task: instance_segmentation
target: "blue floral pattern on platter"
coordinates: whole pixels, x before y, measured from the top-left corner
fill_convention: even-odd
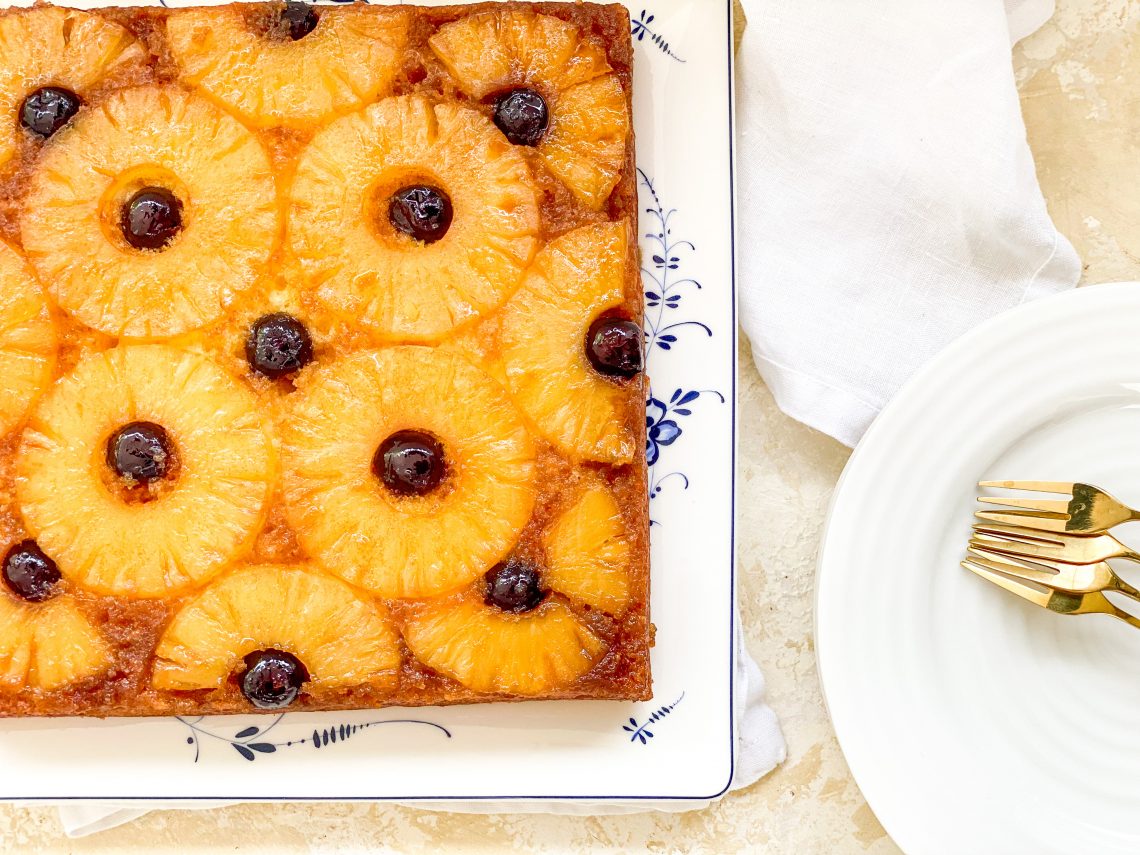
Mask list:
[[[631,734],[630,742],[638,741],[643,745],[647,744],[649,739],[654,738],[654,733],[648,730],[648,726],[664,719],[680,704],[684,697],[684,691],[680,696],[670,704],[652,711],[643,723],[639,724],[635,718],[630,717],[627,724],[623,724],[622,729]]]
[[[643,234],[642,257],[649,264],[641,268],[645,291],[645,345],[647,369],[652,376],[655,363],[681,344],[684,331],[713,336],[712,330],[707,324],[692,318],[677,319],[691,304],[690,298],[703,289],[699,280],[682,272],[682,267],[697,249],[692,242],[674,237],[672,221],[678,210],[665,207],[652,180],[645,171],[638,168],[640,185],[650,199],[643,211],[649,216],[648,231]],[[663,450],[681,438],[683,431],[678,419],[693,415],[692,405],[703,396],[712,396],[725,403],[724,395],[715,390],[685,390],[677,387],[666,401],[649,391],[646,414],[647,436],[646,458],[650,471],[649,495],[651,500],[657,497],[668,483],[679,483],[684,490],[689,486],[689,476],[679,471],[661,473],[658,467]]]
[[[643,211],[651,217],[647,226],[650,230],[643,235],[642,257],[650,259],[653,268],[642,267],[641,271],[645,284],[645,328],[647,361],[656,350],[671,350],[678,342],[678,331],[688,327],[696,327],[710,337],[713,331],[706,325],[693,319],[674,321],[671,314],[679,309],[687,290],[701,290],[703,286],[697,279],[687,276],[677,277],[683,262],[682,256],[695,251],[695,245],[687,240],[674,239],[670,220],[677,214],[677,210],[665,208],[651,179],[641,168],[637,169],[640,185],[649,195],[651,203]]]
[[[668,402],[664,402],[654,397],[651,391],[647,404],[646,422],[647,426],[647,464],[650,468],[650,480],[649,495],[651,500],[659,494],[666,479],[679,478],[683,484],[683,488],[687,489],[689,482],[687,476],[680,472],[673,472],[663,475],[657,476],[653,468],[659,460],[662,448],[673,444],[682,435],[682,429],[675,417],[686,417],[692,415],[691,405],[704,395],[711,395],[718,399],[720,403],[725,403],[724,395],[715,390],[693,390],[685,391],[679,388],[673,392]]]
[[[714,336],[709,325],[683,314],[691,304],[690,298],[704,288],[697,279],[682,272],[682,268],[697,250],[691,241],[674,237],[672,221],[678,209],[665,207],[651,177],[639,167],[640,188],[650,197],[643,213],[648,214],[647,230],[642,236],[641,257],[649,263],[641,268],[645,300],[644,339],[646,369],[651,376],[658,361],[676,353],[685,332]],[[649,471],[649,500],[656,499],[668,483],[677,483],[686,491],[690,484],[689,476],[677,469],[661,472],[661,454],[681,438],[683,431],[680,420],[692,417],[694,404],[712,397],[725,404],[725,395],[714,389],[685,389],[677,386],[665,401],[650,389],[646,406],[646,460]],[[643,723],[631,716],[621,729],[630,734],[629,742],[646,745],[655,733],[648,728],[671,714],[686,696],[683,691],[672,703],[650,711]],[[643,29],[654,17],[642,11]],[[638,35],[638,22],[634,20],[634,34]],[[660,524],[651,518],[650,526]]]
[[[655,45],[660,51],[677,62],[684,63],[685,61],[674,52],[667,41],[658,33],[651,29],[649,25],[655,20],[655,16],[643,8],[636,19],[631,17],[631,34],[638,42],[643,41],[647,35],[651,43]]]
[[[266,737],[284,718],[286,714],[281,712],[266,727],[247,726],[228,736],[203,725],[204,716],[188,717],[177,716],[176,719],[190,730],[185,742],[195,748],[193,762],[198,763],[203,738],[207,737],[229,745],[247,761],[253,761],[259,757],[276,753],[279,749],[305,745],[318,749],[331,745],[344,742],[364,730],[382,725],[399,724],[423,725],[441,731],[449,740],[453,736],[448,729],[436,723],[417,719],[386,719],[356,724],[344,723],[322,728],[315,728],[309,736],[283,741],[266,741]]]

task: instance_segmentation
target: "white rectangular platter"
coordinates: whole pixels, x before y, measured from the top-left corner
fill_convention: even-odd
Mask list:
[[[733,559],[736,319],[733,275],[732,28],[730,0],[638,0],[629,4],[636,55],[634,110],[639,171],[640,225],[651,398],[648,405],[652,538],[652,618],[658,629],[652,659],[655,698],[651,703],[543,702],[368,711],[198,718],[9,720],[0,722],[0,799],[257,800],[700,800],[725,792],[733,773]]]

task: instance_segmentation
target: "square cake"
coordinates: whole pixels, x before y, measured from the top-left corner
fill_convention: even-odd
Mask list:
[[[643,364],[628,12],[619,5],[508,2],[433,8],[287,2],[197,8],[15,9],[0,11],[0,530],[0,715],[148,715],[332,709],[552,698],[650,698],[648,533]]]

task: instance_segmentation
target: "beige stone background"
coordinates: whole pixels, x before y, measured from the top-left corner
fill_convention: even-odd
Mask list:
[[[155,812],[127,826],[75,841],[63,839],[54,809],[0,807],[0,848],[5,851],[103,853],[227,852],[288,853],[374,850],[380,852],[490,852],[508,848],[544,852],[591,850],[724,853],[748,851],[802,855],[884,855],[898,852],[864,802],[847,769],[822,704],[812,642],[812,604],[815,555],[825,508],[849,452],[837,443],[782,416],[741,345],[740,599],[748,646],[766,671],[770,701],[781,716],[789,745],[788,762],[765,780],[703,811],[686,814],[590,818],[504,815],[477,817],[431,813],[382,805],[249,805],[205,812]],[[1140,112],[1135,106],[1140,70],[1140,0],[1059,0],[1055,18],[1015,49],[1014,60],[1029,136],[1051,213],[1083,258],[1085,283],[1140,278]]]

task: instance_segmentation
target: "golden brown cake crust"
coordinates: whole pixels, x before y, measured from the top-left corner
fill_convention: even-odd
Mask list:
[[[654,631],[649,619],[649,543],[644,404],[648,381],[642,375],[630,383],[622,415],[638,449],[632,464],[615,466],[569,460],[536,434],[538,495],[534,513],[512,555],[541,558],[541,538],[585,478],[601,479],[614,494],[631,538],[630,607],[617,618],[583,607],[574,607],[589,629],[606,643],[607,651],[583,678],[537,697],[645,700],[651,696],[649,657]],[[114,663],[107,673],[57,690],[0,691],[0,716],[209,714],[256,712],[241,694],[233,677],[220,691],[159,691],[150,686],[155,646],[175,612],[201,589],[176,598],[153,600],[100,596],[78,588],[65,579],[61,584],[108,643]],[[568,21],[603,49],[632,113],[632,49],[628,11],[618,4],[493,2],[443,7],[399,7],[410,16],[409,38],[391,94],[422,94],[445,101],[457,101],[489,115],[492,108],[461,93],[427,43],[441,25],[485,11],[529,10]],[[637,244],[637,195],[632,126],[619,180],[601,211],[588,208],[540,163],[532,149],[524,151],[541,192],[539,238],[543,244],[585,224],[626,220],[630,223],[623,312],[640,323],[643,310]],[[324,710],[528,699],[475,692],[415,661],[401,639],[403,662],[395,690],[361,687],[305,691],[289,710]],[[150,83],[178,86],[178,70],[167,41],[165,21],[175,10],[148,8],[106,8],[91,12],[128,28],[150,53],[149,61],[111,76],[83,96],[88,110],[119,89]],[[249,308],[239,301],[224,319],[174,343],[205,352],[250,387],[269,410],[283,394],[280,385],[249,374],[240,336],[233,333],[234,317]],[[20,249],[20,214],[42,147],[24,142],[14,159],[0,167],[0,238]],[[279,488],[246,563],[284,563],[308,560],[286,518]],[[15,460],[20,430],[0,438],[0,551],[29,536],[15,499]],[[68,373],[81,358],[115,345],[115,339],[92,330],[52,308],[60,345],[55,377]],[[279,176],[278,195],[284,200],[296,158],[319,128],[303,130],[255,130]],[[477,359],[493,358],[499,312],[457,331],[446,343]],[[324,364],[369,345],[363,334],[344,329],[316,340],[316,363]],[[405,607],[398,601],[387,604],[399,628]],[[252,16],[267,4],[234,4]],[[338,14],[344,7],[321,7],[322,14]],[[270,266],[283,264],[277,249]],[[387,7],[369,6],[378,15]],[[12,596],[0,585],[0,596]]]

